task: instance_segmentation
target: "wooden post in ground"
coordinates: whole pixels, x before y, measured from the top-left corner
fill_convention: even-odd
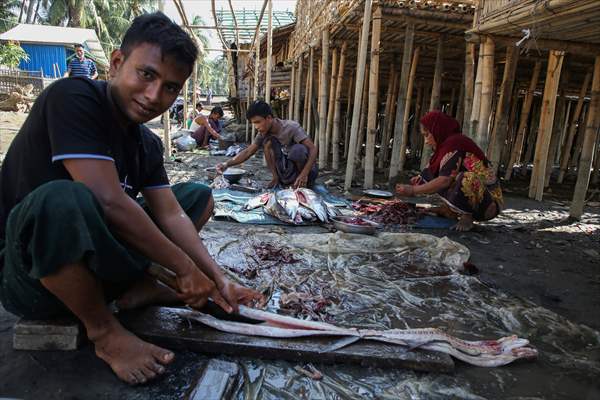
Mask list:
[[[369,24],[371,16],[372,0],[365,0],[363,19],[359,49],[357,60],[356,82],[355,87],[353,113],[346,169],[344,187],[347,192],[350,189],[354,172],[359,120],[360,114],[360,108],[362,100],[362,94],[364,82],[364,73],[366,64],[369,29]]]
[[[320,103],[319,112],[319,166],[322,168],[327,165],[327,158],[328,154],[326,144],[327,114],[327,108],[328,104],[327,99],[327,89],[329,66],[329,30],[326,26],[322,33],[322,48],[321,71],[319,90]]]
[[[296,86],[295,92],[294,111],[294,120],[300,123],[302,122],[300,113],[301,107],[301,95],[303,75],[303,56],[301,53],[298,59],[298,64],[296,80],[295,82]]]
[[[355,84],[356,79],[355,75],[357,70],[353,70],[353,71],[350,75],[350,81],[348,85],[347,99],[346,116],[346,120],[344,138],[344,153],[343,158],[347,159],[348,155],[349,143],[350,139],[351,123],[352,112],[351,112],[353,104],[352,98],[352,94]]]
[[[585,204],[585,198],[589,183],[593,153],[600,125],[600,55],[596,55],[595,59],[590,106],[588,110],[584,140],[578,166],[578,175],[573,198],[570,209],[570,216],[579,219],[583,213],[583,209]]]
[[[341,48],[339,67],[337,73],[337,78],[335,94],[335,103],[332,138],[332,168],[335,172],[339,169],[340,137],[341,103],[341,95],[344,78],[344,72],[347,49],[347,42],[344,41]]]
[[[451,89],[451,94],[450,101],[447,114],[452,117],[456,116],[455,115],[456,99],[456,89],[457,88],[453,87]]]
[[[536,61],[528,89],[525,95],[519,122],[514,143],[509,162],[507,163],[504,179],[506,180],[510,180],[514,164],[520,160],[524,144],[525,134],[534,96],[534,92],[538,81],[541,69],[541,61]]]
[[[308,97],[307,120],[307,124],[305,128],[307,133],[311,137],[313,137],[313,129],[312,118],[313,120],[312,112],[313,104],[314,70],[314,51],[313,47],[310,47],[307,85],[308,87]]]
[[[362,147],[365,142],[365,138],[366,134],[365,130],[367,113],[368,103],[368,99],[369,79],[364,79],[363,91],[359,123],[359,135],[357,143],[357,153],[356,160],[357,162],[361,160],[361,153]],[[365,67],[365,77],[369,76],[370,67],[368,63]]]
[[[332,57],[332,66],[330,79],[329,86],[329,102],[327,114],[327,124],[325,145],[326,157],[326,163],[320,167],[325,168],[329,162],[329,155],[331,147],[332,137],[333,123],[335,103],[335,93],[337,80],[338,58],[338,50],[337,48],[333,50]]]
[[[373,187],[375,160],[375,145],[377,130],[378,99],[379,75],[379,69],[381,26],[382,12],[381,7],[377,7],[373,14],[372,23],[371,46],[371,56],[369,80],[368,102],[367,121],[364,180],[364,188],[369,189]]]
[[[519,102],[519,89],[517,84],[513,89],[513,93],[511,103],[511,109],[509,118],[508,122],[507,133],[507,137],[506,144],[501,151],[500,164],[506,167],[510,158],[512,147],[514,144],[516,133],[516,129],[515,124]]]
[[[421,115],[422,106],[423,100],[423,92],[424,90],[422,82],[417,85],[417,96],[415,102],[415,108],[414,117],[411,134],[411,152],[413,157],[417,158],[419,154],[420,132],[419,126],[419,122]]]
[[[569,164],[571,152],[576,131],[577,131],[577,123],[580,118],[584,103],[585,96],[587,92],[592,76],[591,70],[585,76],[579,95],[578,101],[570,123],[568,133],[563,147],[561,153],[560,172],[556,183],[562,183]]]
[[[266,66],[265,91],[265,102],[270,105],[271,95],[271,90],[272,58],[272,39],[273,35],[272,30],[272,20],[273,16],[272,7],[272,0],[267,0],[268,2],[267,9],[268,13],[267,36],[267,43]],[[296,119],[300,116],[296,115]],[[296,79],[299,81],[301,79]],[[299,99],[299,92],[298,97]]]
[[[444,37],[440,36],[438,40],[435,68],[430,101],[429,110],[440,110],[440,102],[442,81],[443,63],[443,45]],[[424,146],[422,150],[421,157],[420,170],[424,169],[428,164],[432,149],[428,146]]]
[[[597,186],[600,180],[600,136],[599,134],[596,141],[594,158],[593,165],[593,171],[592,175],[590,179],[590,183]]]
[[[171,151],[170,128],[170,120],[169,109],[163,113],[163,139],[164,153],[164,157],[166,160],[170,160],[171,155]]]
[[[539,123],[541,115],[542,102],[540,98],[540,102],[534,102],[534,107],[532,112],[530,128],[526,139],[526,150],[524,156],[521,161],[523,165],[523,168],[521,168],[521,175],[526,176],[528,172],[527,165],[533,162],[534,151],[539,130]]]
[[[187,128],[186,124],[187,116],[188,118],[189,102],[189,89],[190,79],[188,78],[185,82],[183,86],[183,94],[184,99],[182,113],[183,111],[183,124],[182,128],[184,129]]]
[[[514,46],[508,45],[506,51],[506,58],[504,66],[503,76],[500,88],[501,91],[499,100],[497,104],[495,122],[492,136],[492,140],[488,154],[494,169],[498,169],[500,162],[501,152],[507,137],[508,127],[508,121],[510,114],[510,101],[512,98],[513,88],[518,60],[518,48]]]
[[[557,99],[557,101],[554,126],[553,127],[546,167],[544,183],[545,187],[549,187],[551,175],[554,164],[562,130],[565,123],[566,104],[565,91],[563,89]],[[565,88],[568,83],[563,78],[563,84]]]
[[[489,141],[489,131],[490,119],[492,108],[494,85],[494,56],[495,46],[491,37],[487,36],[484,40],[482,48],[482,55],[483,69],[480,105],[479,122],[475,141],[484,152],[486,152]]]
[[[415,34],[415,26],[413,22],[408,22],[406,26],[400,80],[398,92],[394,130],[394,135],[391,158],[389,173],[389,181],[390,185],[394,184],[400,168],[400,152],[403,135],[402,131],[404,118],[407,90],[408,88]]]
[[[461,125],[461,132],[462,130],[462,125],[464,114],[464,105],[465,83],[465,74],[463,74],[462,80],[460,86],[459,85],[459,90],[456,108],[455,118]]]
[[[579,162],[580,155],[582,150],[583,142],[585,135],[584,136],[585,130],[585,121],[587,120],[587,116],[589,109],[590,104],[586,103],[582,112],[582,117],[578,125],[578,129],[577,131],[575,145],[573,150],[573,154],[570,161],[568,170],[570,168],[576,168]]]
[[[308,123],[310,104],[310,96],[309,98],[310,90],[310,86],[309,86],[311,71],[309,66],[306,72],[305,90],[304,93],[303,111],[302,126],[305,131],[308,132]],[[310,60],[309,63],[310,65]]]
[[[192,74],[192,88],[193,94],[192,98],[193,98],[192,102],[192,106],[194,111],[196,110],[196,104],[199,100],[197,96],[198,82],[197,78],[198,72],[198,64],[199,63],[195,62]]]
[[[288,109],[289,119],[294,120],[296,119],[294,111],[294,107],[296,92],[296,85],[295,81],[296,69],[296,62],[292,60],[290,90]],[[259,83],[255,80],[255,86]]]
[[[392,114],[393,102],[393,98],[392,98],[396,81],[396,73],[394,64],[392,64],[390,70],[390,75],[389,79],[384,112],[384,125],[382,135],[380,152],[378,156],[378,162],[377,167],[380,169],[384,167],[384,163],[387,159],[389,143],[389,135],[391,131],[391,123],[393,120]]]
[[[476,74],[473,91],[473,97],[469,120],[468,129],[468,134],[472,139],[476,138],[479,122],[479,118],[481,106],[481,98],[483,75],[483,43],[481,43],[479,47],[479,53]]]
[[[402,132],[403,132],[401,145],[400,149],[399,170],[403,172],[406,158],[406,150],[408,142],[409,136],[409,123],[410,109],[412,101],[412,96],[414,85],[415,76],[420,54],[420,49],[421,48],[417,47],[414,52],[412,60],[407,91],[403,123],[403,127]]]
[[[467,42],[466,47],[465,63],[464,86],[464,113],[463,117],[460,121],[462,122],[462,130],[465,135],[471,136],[470,129],[470,120],[473,103],[474,90],[475,72],[475,44]]]
[[[549,56],[544,92],[538,136],[536,143],[532,175],[530,183],[529,193],[529,197],[541,201],[543,196],[545,174],[552,130],[553,126],[557,92],[565,53],[562,51],[551,50]]]

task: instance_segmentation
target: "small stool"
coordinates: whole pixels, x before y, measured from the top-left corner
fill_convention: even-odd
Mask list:
[[[81,341],[81,336],[82,328],[77,320],[66,318],[65,319],[47,320],[35,320],[21,319],[14,325],[13,334],[13,348],[17,350],[76,350]]]

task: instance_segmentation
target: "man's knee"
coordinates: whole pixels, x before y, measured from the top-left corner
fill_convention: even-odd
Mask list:
[[[214,201],[212,195],[212,189],[206,185],[190,182],[185,183],[180,183],[173,186],[172,189],[178,201],[182,208],[190,218],[194,222],[198,221],[206,212],[210,212],[212,215],[212,209],[214,206]]]
[[[307,147],[302,144],[295,144],[290,147],[290,150],[288,154],[288,159],[298,164],[298,163],[302,164],[306,163],[306,162],[308,158],[308,151]]]

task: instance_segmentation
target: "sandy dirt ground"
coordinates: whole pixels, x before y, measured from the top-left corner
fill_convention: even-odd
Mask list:
[[[600,213],[598,192],[587,207],[581,221],[568,220],[568,208],[573,186],[573,177],[560,187],[553,185],[542,203],[527,198],[527,180],[520,177],[503,186],[507,208],[496,220],[477,225],[472,232],[462,233],[446,230],[414,230],[419,232],[448,237],[467,246],[471,252],[471,260],[478,268],[481,281],[515,296],[527,299],[575,322],[600,331]],[[0,308],[0,396],[23,398],[137,398],[134,390],[119,382],[105,365],[93,355],[92,347],[87,343],[81,350],[66,353],[54,352],[19,352],[12,349],[12,326],[17,319]],[[173,183],[189,180],[198,181],[206,179],[205,168],[225,159],[225,157],[203,156],[193,153],[182,153],[174,156],[166,165]],[[2,157],[25,118],[24,114],[0,112],[0,129]],[[178,352],[174,370],[193,373],[207,358],[188,352]],[[266,182],[270,179],[261,159],[253,158],[244,165],[258,183]],[[322,170],[320,181],[326,183],[330,191],[341,193],[342,174]],[[238,224],[229,222],[209,221],[210,226],[234,233]],[[145,391],[144,399],[160,394],[161,383]],[[383,175],[377,175],[380,188],[386,188]],[[418,198],[419,203],[433,203],[435,198]],[[151,123],[150,127],[157,133],[162,133],[157,123]],[[289,228],[301,233],[306,228]],[[178,379],[171,375],[166,381]],[[353,191],[360,192],[358,185]]]

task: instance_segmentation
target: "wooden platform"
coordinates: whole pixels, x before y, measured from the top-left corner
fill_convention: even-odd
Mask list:
[[[421,350],[408,351],[403,347],[371,341],[361,341],[338,350],[327,352],[322,352],[339,341],[340,337],[319,337],[284,339],[275,339],[232,334],[218,331],[194,321],[190,321],[180,316],[177,308],[152,307],[143,310],[120,313],[119,318],[126,328],[148,341],[172,349],[185,349],[210,354],[219,354],[305,362],[358,364],[367,366],[401,368],[423,371],[446,372],[454,371],[454,362],[448,354]]]

